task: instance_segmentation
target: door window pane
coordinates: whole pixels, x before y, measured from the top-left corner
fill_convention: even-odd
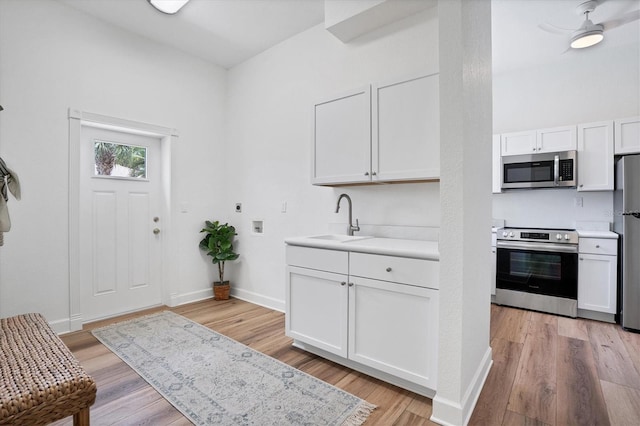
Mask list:
[[[146,147],[128,145],[98,140],[94,140],[94,156],[95,162],[94,175],[100,177],[115,177],[139,179],[147,179],[147,151]]]

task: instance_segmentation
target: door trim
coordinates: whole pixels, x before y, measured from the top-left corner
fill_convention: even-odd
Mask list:
[[[171,301],[177,297],[177,290],[171,287],[171,283],[176,283],[177,267],[172,247],[176,247],[172,230],[171,203],[171,156],[172,144],[178,140],[178,133],[176,129],[138,122],[87,112],[69,107],[68,113],[69,125],[69,177],[68,235],[69,241],[69,321],[68,330],[73,331],[81,330],[83,323],[82,307],[80,292],[80,263],[79,259],[80,235],[79,227],[80,207],[80,148],[82,127],[93,127],[119,131],[134,134],[156,137],[160,139],[161,171],[162,178],[161,183],[160,201],[162,206],[163,229],[162,252],[161,256],[162,270],[160,286],[162,303],[171,306]]]

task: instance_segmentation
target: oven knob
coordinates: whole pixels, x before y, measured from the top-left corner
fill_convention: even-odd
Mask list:
[[[502,236],[506,238],[508,236],[508,232],[504,231],[502,235]]]
[[[565,240],[569,240],[570,238],[568,234],[565,234],[564,237]]]
[[[561,234],[557,234],[556,237],[557,240],[561,240],[562,239],[562,235]]]
[[[513,238],[514,237],[514,233],[512,232],[511,232],[508,234],[510,235],[508,236]]]

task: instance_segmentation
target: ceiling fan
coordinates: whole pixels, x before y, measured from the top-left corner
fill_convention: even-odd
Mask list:
[[[548,23],[540,24],[539,28],[548,32],[561,35],[572,34],[569,42],[570,48],[576,49],[580,49],[592,46],[601,42],[604,38],[604,32],[623,25],[640,19],[640,10],[629,12],[617,18],[595,24],[589,18],[589,14],[595,10],[599,3],[595,0],[581,2],[576,8],[577,15],[584,15],[585,19],[579,29],[571,29],[561,28]]]

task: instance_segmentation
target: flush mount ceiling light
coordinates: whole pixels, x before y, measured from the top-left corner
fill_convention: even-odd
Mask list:
[[[178,12],[189,0],[147,0],[151,5],[158,10],[166,14],[174,14]]]

